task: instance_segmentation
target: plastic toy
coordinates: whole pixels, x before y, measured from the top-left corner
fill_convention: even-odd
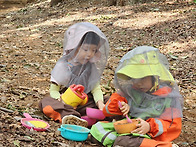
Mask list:
[[[87,107],[86,109],[86,113],[88,117],[93,118],[98,120],[102,120],[106,117],[105,116],[101,110],[94,108]]]
[[[82,141],[86,140],[90,131],[89,129],[84,127],[75,125],[67,124],[62,124],[60,129],[59,127],[58,130],[61,131],[61,136],[67,139],[75,141]]]
[[[70,86],[62,95],[62,99],[65,103],[74,107],[77,107],[79,105],[85,105],[88,101],[88,97],[86,93],[84,93],[84,86],[80,85],[76,85],[74,84]]]
[[[132,119],[132,123],[130,123],[126,120],[128,119],[124,119],[124,120],[117,121],[113,123],[115,129],[117,133],[121,134],[132,133],[130,132],[137,128],[136,125],[137,123],[138,125],[138,121],[137,121],[134,119]]]
[[[21,122],[23,126],[29,129],[32,129],[38,131],[45,131],[51,126],[46,122],[44,121],[39,119],[33,118],[27,113],[23,113],[23,114],[26,118],[21,119]]]

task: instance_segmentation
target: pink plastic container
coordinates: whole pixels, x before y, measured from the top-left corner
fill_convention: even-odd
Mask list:
[[[88,123],[88,127],[90,127],[97,122],[97,120],[93,118],[91,118],[87,116],[82,116],[81,118],[87,121]]]
[[[93,108],[87,107],[86,109],[86,113],[88,117],[93,118],[98,120],[102,120],[106,117],[105,116],[101,110]]]
[[[39,119],[33,118],[27,113],[23,113],[23,114],[26,118],[21,119],[21,122],[23,126],[29,129],[33,128],[32,129],[34,130],[39,131],[45,131],[51,126],[46,122],[44,121]],[[33,121],[39,124],[40,123],[45,124],[45,127],[43,128],[39,128],[35,126],[32,124],[31,125],[31,121]]]

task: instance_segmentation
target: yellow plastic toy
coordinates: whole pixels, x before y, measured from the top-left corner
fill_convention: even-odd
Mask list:
[[[78,106],[79,105],[85,105],[88,101],[88,97],[86,93],[84,93],[84,86],[80,85],[76,85],[74,84],[70,86],[62,95],[62,99],[65,103],[74,107],[74,108]]]

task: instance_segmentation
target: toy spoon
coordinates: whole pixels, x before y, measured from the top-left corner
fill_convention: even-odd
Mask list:
[[[127,121],[130,123],[132,123],[132,120],[128,117],[127,113],[126,115]],[[120,101],[118,101],[118,104],[121,109],[122,105]]]

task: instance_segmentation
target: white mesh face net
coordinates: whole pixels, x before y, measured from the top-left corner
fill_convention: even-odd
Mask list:
[[[169,71],[169,65],[167,60],[165,56],[159,52],[157,48],[146,46],[140,46],[130,51],[122,57],[118,66],[115,72],[115,86],[119,94],[123,96],[127,99],[130,106],[130,115],[133,117],[139,117],[145,119],[154,117],[165,119],[171,119],[175,118],[182,117],[182,107],[183,99],[179,92],[178,87],[173,77]]]
[[[63,47],[64,52],[62,57],[58,61],[51,73],[51,80],[59,85],[63,85],[67,87],[73,84],[80,84],[84,86],[86,93],[90,92],[94,87],[97,82],[99,82],[100,78],[102,74],[106,64],[109,51],[109,45],[107,39],[103,33],[101,32],[99,28],[92,24],[85,22],[81,22],[83,23],[78,23],[71,26],[68,29],[65,33],[64,42],[64,49]]]

